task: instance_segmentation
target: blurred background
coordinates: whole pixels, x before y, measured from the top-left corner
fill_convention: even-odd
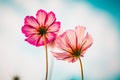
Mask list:
[[[23,25],[25,16],[36,16],[36,12],[40,9],[43,9],[48,12],[52,11],[56,14],[57,20],[57,21],[61,21],[61,30],[64,31],[69,29],[73,29],[78,25],[84,26],[86,27],[88,32],[92,35],[93,39],[93,45],[87,51],[85,55],[82,59],[84,71],[84,74],[85,80],[120,80],[120,47],[120,1],[118,0],[0,0],[0,80],[11,80],[15,79],[19,77],[20,80],[44,80],[45,76],[45,53],[44,46],[42,47],[36,47],[31,45],[24,41],[25,37],[23,33],[21,32],[21,28]],[[79,63],[78,61],[74,63],[69,63],[65,61],[59,61],[54,58],[50,52],[53,48],[49,48],[49,80],[81,80],[81,75],[79,67]]]

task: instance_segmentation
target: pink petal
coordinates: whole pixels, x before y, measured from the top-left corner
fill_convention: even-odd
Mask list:
[[[57,37],[59,38],[56,38],[55,43],[58,48],[62,50],[68,51],[72,49],[68,46],[68,45],[66,41],[65,36],[66,32],[65,32],[61,35]]]
[[[69,30],[67,31],[66,32],[66,36],[65,37],[67,44],[70,48],[74,50],[75,48],[76,50],[76,44],[77,46],[76,39],[76,35],[74,31],[73,30]]]
[[[87,33],[87,34],[84,39],[82,43],[83,44],[84,44],[82,48],[82,51],[86,50],[88,48],[92,45],[93,41],[91,35]]]
[[[52,53],[53,55],[56,59],[61,60],[68,61],[69,62],[73,62],[73,58],[71,54],[66,52],[59,53],[53,52]]]
[[[55,22],[55,23],[51,25],[48,29],[48,32],[55,32],[59,31],[60,27],[60,22]]]
[[[24,33],[27,38],[29,35],[30,35],[38,33],[37,32],[35,28],[27,25],[24,25],[22,28],[22,32]]]
[[[46,23],[45,22],[47,14],[44,10],[38,10],[38,13],[37,11],[36,17],[41,27],[42,26]]]
[[[26,16],[24,24],[27,25],[31,26],[35,28],[37,28],[39,25],[36,19],[32,16]]]
[[[56,34],[51,33],[47,33],[46,36],[46,42],[47,44],[53,41],[56,35]],[[42,36],[42,38],[41,36],[39,40],[36,44],[36,46],[41,46],[45,45],[44,40],[44,36]]]
[[[75,62],[79,59],[76,57],[69,57],[71,58],[66,58],[63,60],[74,63]]]
[[[73,64],[75,62],[79,59],[76,57],[74,57],[72,61]]]
[[[35,45],[36,47],[37,45],[37,44],[40,38],[40,35],[32,35],[30,36],[26,39],[25,40],[31,44]]]
[[[38,41],[36,46],[43,46],[44,44],[44,37],[42,37],[44,36],[40,37],[39,41]]]
[[[84,57],[84,55],[86,52],[86,50],[85,50],[79,55],[82,57]]]
[[[48,13],[46,20],[45,26],[49,26],[48,27],[54,23],[56,19],[55,14],[51,11],[52,12]]]
[[[85,30],[86,28],[85,27],[77,26],[75,29],[76,34],[77,38],[77,47],[80,48],[82,42],[84,37]]]
[[[56,34],[52,33],[47,33],[46,35],[47,41],[48,42],[46,43],[51,42],[56,38]]]
[[[65,58],[64,61],[72,62],[73,63],[74,62],[74,58],[72,57],[68,57],[70,58]]]

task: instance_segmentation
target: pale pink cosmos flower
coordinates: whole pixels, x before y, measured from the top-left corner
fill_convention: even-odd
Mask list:
[[[48,43],[55,39],[58,32],[60,28],[60,22],[58,21],[56,21],[56,19],[55,15],[52,11],[48,13],[45,11],[41,9],[39,10],[38,11],[36,15],[36,18],[35,18],[32,16],[26,16],[24,24],[24,26],[22,26],[22,31],[25,35],[27,38],[24,40],[26,41],[33,45],[38,46],[36,47],[41,46],[45,45],[44,40],[44,36],[46,39],[46,43]]]
[[[61,50],[63,52],[52,52],[53,56],[57,58],[58,60],[62,60],[70,62],[74,62],[78,60],[80,56],[84,56],[85,53],[88,48],[92,45],[93,41],[91,35],[87,32],[85,36],[85,29],[87,28],[80,26],[78,26],[74,29],[76,30],[68,30],[62,34],[62,35],[57,38],[55,43],[56,43],[57,48]]]

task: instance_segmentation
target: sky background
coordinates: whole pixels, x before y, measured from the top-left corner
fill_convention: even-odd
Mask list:
[[[21,80],[44,80],[45,74],[45,51],[44,47],[36,47],[32,45],[31,45],[24,41],[25,37],[23,33],[21,32],[21,28],[23,25],[25,16],[31,16],[31,15],[35,17],[36,13],[39,9],[43,9],[48,12],[53,11],[57,17],[57,21],[61,21],[61,31],[64,31],[69,29],[73,29],[77,26],[79,25],[84,26],[86,27],[88,32],[92,35],[93,39],[93,44],[87,51],[85,55],[82,59],[84,71],[84,74],[85,80],[120,80],[120,63],[119,59],[120,55],[120,1],[118,0],[53,0],[20,0],[0,0],[0,80],[12,80],[14,76],[19,76]],[[69,63],[65,61],[59,61],[54,58],[50,52],[53,48],[49,48],[49,80],[80,80],[81,78],[79,67],[79,63],[78,61],[74,63]]]

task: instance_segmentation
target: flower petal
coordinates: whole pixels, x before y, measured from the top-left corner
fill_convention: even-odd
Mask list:
[[[60,22],[55,22],[55,23],[51,25],[48,29],[48,32],[55,32],[59,31],[60,27]]]
[[[32,35],[30,36],[26,39],[25,40],[31,44],[37,46],[37,44],[40,38],[40,35]]]
[[[74,59],[74,57],[68,57],[70,58],[65,58],[64,61],[73,62],[71,63],[75,62]]]
[[[39,41],[37,42],[36,46],[43,46],[44,44],[44,37],[42,37],[44,36],[40,37]]]
[[[82,42],[82,44],[84,44],[82,47],[82,51],[86,50],[88,48],[92,45],[93,41],[91,35],[87,33],[87,34]]]
[[[77,26],[75,29],[76,34],[77,38],[77,47],[80,48],[82,44],[81,44],[83,40],[86,27],[85,29],[85,27]]]
[[[38,33],[37,32],[35,28],[27,25],[24,25],[22,28],[22,32],[24,33],[27,38],[29,35],[30,35]]]
[[[36,15],[36,17],[41,27],[42,26],[46,23],[45,22],[47,14],[44,10],[40,9],[40,11],[39,9]]]
[[[52,52],[53,56],[57,59],[60,60],[68,61],[69,62],[73,62],[73,58],[71,54],[66,52],[56,53],[57,52]]]
[[[54,23],[56,19],[55,15],[51,10],[51,12],[47,14],[47,16],[45,26],[49,26],[48,27]]]
[[[74,57],[72,61],[73,64],[75,62],[79,59],[76,57]]]
[[[46,36],[46,43],[48,43],[52,42],[55,38],[56,34],[51,33],[47,33]],[[39,41],[36,43],[36,46],[43,46],[44,44],[44,36],[40,37]]]
[[[36,19],[32,16],[26,16],[24,24],[27,25],[31,26],[35,28],[37,28],[39,25]]]
[[[86,50],[85,50],[79,55],[82,57],[84,57],[84,55],[86,52]]]
[[[56,34],[52,33],[48,33],[46,34],[47,42],[48,43],[52,41],[56,38]]]
[[[68,46],[73,50],[77,49],[76,48],[77,43],[76,42],[76,36],[75,31],[71,30],[67,30],[69,31],[66,31],[66,35],[65,38]]]
[[[66,41],[65,36],[66,32],[64,32],[64,33],[56,38],[55,43],[57,47],[58,48],[62,50],[67,51],[71,50],[71,49],[68,45]]]

